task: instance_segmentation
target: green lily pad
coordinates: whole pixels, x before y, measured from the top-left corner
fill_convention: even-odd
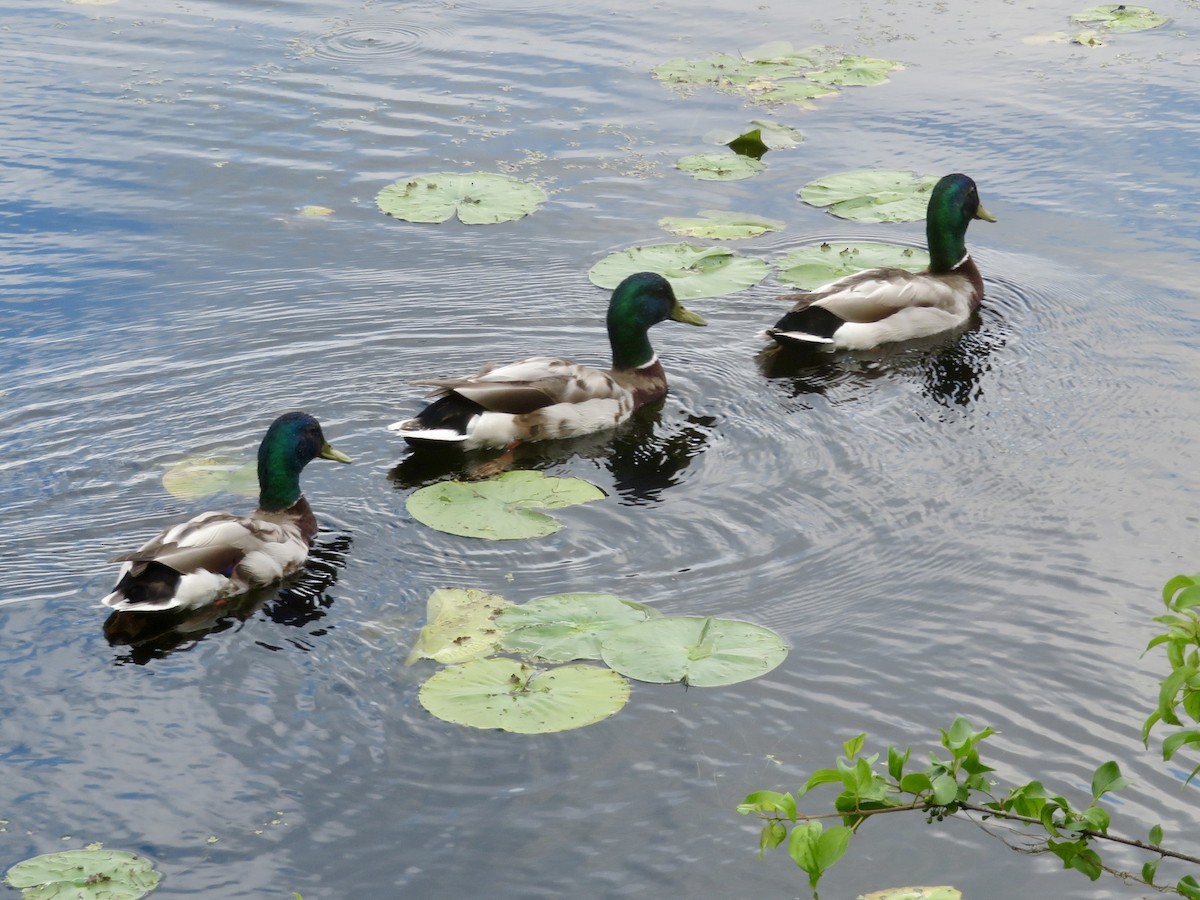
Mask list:
[[[858,900],[962,900],[961,892],[950,886],[931,886],[929,887],[903,887],[886,889],[865,894],[859,895]]]
[[[691,87],[707,84],[718,85],[732,73],[739,72],[743,67],[743,62],[740,58],[724,54],[718,54],[706,59],[694,60],[682,58],[674,58],[655,67],[653,73],[656,78],[669,84]]]
[[[652,607],[606,593],[566,593],[534,599],[520,606],[511,606],[501,612],[494,623],[500,628],[500,644],[504,650],[538,658],[550,662],[564,662],[580,659],[600,659],[601,639],[612,630],[662,615]]]
[[[779,230],[785,227],[785,222],[747,214],[713,210],[703,210],[695,217],[665,217],[659,220],[659,226],[672,233],[689,237],[729,240],[756,237],[768,232]]]
[[[811,81],[821,84],[849,86],[868,86],[882,84],[888,82],[888,73],[904,69],[903,65],[895,61],[856,55],[847,55],[839,59],[829,68],[809,73],[806,77]]]
[[[407,666],[419,659],[426,658],[448,664],[454,664],[494,654],[499,648],[500,633],[495,618],[512,605],[501,596],[476,589],[455,589],[436,589],[427,600],[426,624],[422,629],[406,661]]]
[[[778,268],[777,279],[783,283],[806,290],[811,290],[836,279],[867,269],[879,267],[894,267],[916,272],[928,269],[929,259],[927,251],[896,244],[877,242],[826,242],[819,245],[801,248],[790,253],[776,264]]]
[[[707,133],[703,138],[707,143],[728,145],[732,148],[734,143],[743,139],[750,140],[752,135],[757,134],[757,139],[769,150],[789,149],[798,145],[805,139],[799,130],[770,121],[757,119],[750,122],[753,129],[740,133],[727,129],[715,129]]]
[[[169,467],[162,477],[163,486],[171,495],[184,500],[192,500],[218,493],[227,492],[249,497],[257,496],[259,489],[256,463],[232,456],[195,456],[183,460]]]
[[[814,206],[826,208],[828,212],[839,217],[864,222],[902,222],[923,220],[927,212],[929,193],[938,180],[937,176],[918,176],[908,170],[867,169],[844,172],[818,179],[804,186],[798,193],[801,200]]]
[[[802,102],[831,95],[837,93],[835,88],[810,82],[790,80],[776,83],[770,83],[756,86],[753,92],[754,98],[762,101],[773,102]]]
[[[525,734],[551,733],[583,727],[610,717],[626,705],[630,692],[629,682],[615,671],[585,664],[569,665],[542,670],[513,659],[492,658],[475,660],[439,671],[423,684],[419,692],[419,701],[432,715],[449,722],[477,728],[496,729]]]
[[[1106,42],[1102,39],[1094,32],[1083,32],[1070,38],[1070,43],[1091,48],[1097,48],[1105,46]]]
[[[511,471],[492,479],[475,482],[446,481],[420,488],[408,497],[406,506],[409,513],[425,525],[450,534],[494,540],[515,540],[546,536],[559,530],[562,526],[555,518],[535,510],[562,508],[603,498],[606,493],[583,479],[550,477],[534,471]]]
[[[758,160],[770,149],[762,139],[761,129],[755,129],[738,136],[726,144],[736,154]]]
[[[595,264],[589,272],[589,279],[598,286],[612,290],[628,275],[643,271],[657,272],[669,280],[679,300],[721,296],[739,291],[758,283],[767,275],[768,267],[764,260],[754,257],[744,257],[718,247],[677,243],[639,246],[611,254]]]
[[[535,211],[546,199],[546,193],[538,186],[506,175],[487,173],[437,173],[402,179],[383,188],[376,196],[376,202],[381,211],[396,218],[414,222],[431,223],[444,222],[457,214],[461,222],[468,225],[491,224],[519,219]]]
[[[137,900],[149,894],[160,883],[161,875],[149,860],[125,851],[97,849],[80,849],[45,854],[16,863],[7,871],[4,881],[11,887],[22,890],[24,900]]]
[[[735,153],[712,152],[685,156],[677,161],[676,167],[691,174],[694,178],[702,180],[740,180],[751,177],[765,169],[766,165],[757,159]]]
[[[1069,19],[1074,23],[1092,25],[1114,32],[1126,33],[1154,29],[1162,26],[1170,21],[1169,17],[1156,13],[1148,7],[1123,4],[1108,4],[1094,7],[1072,15]]]
[[[733,684],[765,674],[780,664],[789,651],[782,638],[771,630],[747,622],[709,617],[663,617],[632,625],[611,633],[602,641],[602,659],[613,669],[633,679],[658,683],[682,682],[694,686],[713,686]]]

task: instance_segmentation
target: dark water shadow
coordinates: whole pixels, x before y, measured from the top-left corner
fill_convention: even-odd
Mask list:
[[[409,490],[445,480],[470,480],[492,476],[506,470],[543,470],[562,465],[574,458],[598,460],[611,472],[622,503],[634,505],[657,501],[662,491],[679,482],[681,473],[706,450],[716,418],[685,413],[680,421],[662,424],[662,402],[641,408],[626,422],[616,429],[564,440],[544,441],[522,444],[509,451],[464,451],[453,448],[415,448],[387,475],[397,490]]]
[[[326,533],[318,536],[303,570],[285,583],[266,587],[197,609],[146,613],[116,611],[103,622],[103,632],[110,646],[128,649],[114,656],[113,665],[144,665],[177,652],[190,650],[208,635],[238,629],[260,610],[272,621],[280,625],[305,629],[326,616],[334,600],[326,593],[336,582],[345,563],[353,538],[349,533]],[[305,651],[312,649],[306,641],[288,638],[290,645]],[[307,636],[318,637],[325,633],[325,629],[307,630]],[[284,649],[282,645],[272,645],[260,640],[258,644],[267,649]]]

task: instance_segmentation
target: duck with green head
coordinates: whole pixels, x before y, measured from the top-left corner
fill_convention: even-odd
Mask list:
[[[996,219],[981,205],[974,180],[958,173],[941,177],[931,192],[927,211],[926,232],[931,266],[919,274],[896,268],[876,268],[849,275],[804,293],[781,298],[798,301],[793,308],[763,334],[782,346],[802,349],[865,350],[887,343],[930,336],[963,325],[978,309],[984,293],[982,278],[964,243],[968,224],[976,218],[995,223]]]
[[[648,331],[654,325],[667,319],[694,325],[706,325],[704,319],[680,305],[667,279],[646,271],[626,277],[614,290],[608,309],[607,326],[613,361],[611,369],[603,370],[558,358],[534,357],[499,367],[487,367],[465,378],[415,382],[435,386],[437,399],[415,416],[388,426],[415,447],[454,446],[465,449],[510,447],[522,442],[575,437],[612,428],[628,419],[634,410],[665,397],[667,386],[664,370],[649,342]]]
[[[208,512],[168,529],[145,543],[139,550],[112,558],[123,564],[117,584],[101,603],[119,611],[149,612],[197,608],[280,580],[298,571],[305,562],[317,528],[316,519],[299,486],[299,475],[308,463],[318,457],[349,464],[350,458],[328,444],[316,419],[302,412],[289,412],[273,421],[258,450],[259,506],[255,512],[244,517],[222,512]]]

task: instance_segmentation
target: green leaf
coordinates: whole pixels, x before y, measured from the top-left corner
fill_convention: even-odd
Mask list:
[[[1141,872],[1141,879],[1148,885],[1153,885],[1158,866],[1161,861],[1161,858],[1152,860],[1143,864]]]
[[[583,727],[612,716],[623,707],[629,698],[630,688],[627,680],[609,669],[583,664],[561,666],[542,671],[520,661],[504,658],[474,660],[438,671],[420,687],[419,700],[427,711],[445,721],[477,728],[496,729],[525,734],[551,733]]]
[[[788,653],[786,642],[773,631],[747,622],[709,617],[663,617],[638,623],[608,633],[602,641],[601,652],[605,663],[628,677],[647,682],[664,683],[680,681],[693,686],[714,686],[732,684],[766,674],[781,663]]]
[[[1148,7],[1123,4],[1108,4],[1087,9],[1070,17],[1073,23],[1094,25],[1115,32],[1133,32],[1147,30],[1159,27],[1170,21],[1169,17],[1156,13]]]
[[[896,781],[900,781],[903,775],[903,770],[909,758],[912,749],[908,747],[902,755],[894,745],[889,747],[888,752],[888,771],[890,776]]]
[[[446,481],[420,488],[408,497],[406,507],[410,515],[427,526],[450,534],[494,540],[514,540],[545,536],[558,531],[561,526],[557,520],[533,508],[556,509],[597,500],[606,496],[601,489],[581,479],[549,477],[534,471],[511,471],[493,479],[474,482]]]
[[[1121,774],[1118,764],[1114,761],[1108,761],[1097,768],[1092,778],[1091,786],[1092,798],[1098,800],[1106,793],[1118,791],[1132,783]]]
[[[57,852],[34,857],[17,863],[7,870],[4,882],[14,888],[22,890],[24,900],[136,900],[149,894],[159,883],[161,876],[149,860],[124,851],[96,849],[82,849]]]
[[[1176,751],[1182,747],[1193,744],[1200,744],[1200,731],[1194,730],[1187,730],[1172,734],[1163,741],[1163,746],[1162,751],[1164,760],[1170,760]]]
[[[750,122],[751,130],[741,133],[727,129],[715,129],[705,134],[704,139],[707,143],[727,145],[738,152],[733,145],[743,139],[751,140],[749,135],[758,134],[758,140],[768,150],[788,149],[799,145],[804,139],[802,133],[796,129],[770,120],[755,119]]]
[[[682,236],[723,240],[729,240],[756,237],[768,232],[779,230],[785,227],[785,223],[781,221],[748,214],[715,210],[703,210],[695,217],[666,217],[659,219],[658,225],[666,230]]]
[[[836,826],[825,831],[819,821],[793,827],[788,844],[789,854],[798,867],[808,873],[810,886],[815,888],[821,876],[845,854],[852,833],[850,829],[844,826]]]
[[[483,173],[435,173],[402,179],[383,188],[376,196],[376,204],[382,212],[402,220],[425,223],[441,223],[456,215],[466,225],[493,224],[519,219],[535,211],[546,199],[546,193],[538,186],[503,174]]]
[[[788,831],[786,825],[779,821],[773,821],[764,824],[760,838],[760,858],[763,851],[777,847],[787,838]]]
[[[927,251],[902,245],[878,242],[840,242],[827,242],[793,251],[775,264],[778,270],[777,278],[780,282],[807,290],[811,290],[834,280],[866,269],[880,267],[894,267],[916,272],[928,269],[929,259]]]
[[[1176,697],[1183,684],[1197,673],[1197,668],[1188,666],[1179,666],[1160,685],[1158,713],[1162,721],[1177,726],[1182,724],[1174,712]]]
[[[864,745],[866,736],[864,732],[844,742],[842,747],[847,758],[852,759],[857,755]]]
[[[945,774],[934,778],[932,782],[933,798],[934,805],[943,806],[950,804],[956,799],[958,791],[958,784],[952,776]]]
[[[839,217],[863,222],[898,222],[924,220],[927,210],[929,193],[938,179],[934,176],[917,176],[908,170],[866,169],[845,172],[815,180],[801,188],[798,195],[804,202],[822,208]]]
[[[756,129],[740,135],[727,143],[728,147],[736,154],[758,160],[770,149],[762,139],[761,129]]]
[[[495,620],[497,615],[511,605],[503,597],[476,589],[454,589],[436,589],[427,600],[426,621],[406,661],[408,665],[423,657],[447,664],[459,663],[490,655],[497,651],[499,634]]]
[[[1149,843],[1155,846],[1159,846],[1161,843],[1163,835],[1163,831],[1161,824],[1157,824],[1149,830]]]
[[[728,181],[745,179],[757,174],[766,168],[766,164],[757,159],[732,153],[708,152],[681,157],[676,163],[676,167],[691,174],[695,179]]]
[[[1172,608],[1173,599],[1175,594],[1183,588],[1198,584],[1197,580],[1194,576],[1178,575],[1168,581],[1164,586],[1162,593],[1164,603],[1168,608]]]
[[[887,73],[905,68],[899,62],[857,55],[847,55],[839,59],[833,67],[809,73],[806,77],[813,82],[846,86],[867,86],[883,84],[889,81]]]
[[[900,780],[900,786],[902,791],[913,794],[918,794],[933,790],[933,783],[926,773],[913,772],[903,776]]]
[[[726,295],[757,284],[767,275],[768,267],[764,260],[752,257],[743,257],[723,248],[683,243],[639,246],[612,254],[596,263],[588,274],[593,284],[612,290],[628,275],[643,271],[655,272],[664,276],[671,284],[678,298],[683,300]]]
[[[795,799],[790,793],[784,793],[773,791],[760,791],[748,794],[743,803],[738,806],[738,812],[743,814],[754,813],[782,813],[792,821],[797,819],[797,811]]]
[[[660,616],[659,612],[651,607],[607,593],[566,593],[534,599],[520,606],[510,606],[499,613],[495,620],[501,647],[506,651],[535,656],[548,662],[563,662],[579,659],[599,659],[601,642],[608,633],[633,623]]]
[[[842,779],[842,774],[839,770],[826,768],[814,771],[801,789],[797,791],[797,796],[800,797],[806,794],[813,788],[824,784],[835,783],[841,783]]]
[[[226,492],[248,497],[255,497],[259,491],[257,464],[242,457],[230,456],[193,456],[174,464],[163,473],[162,480],[164,489],[173,496],[185,500],[193,500],[214,494]]]
[[[1177,891],[1188,900],[1200,900],[1200,885],[1193,876],[1188,875],[1179,880],[1176,886]]]

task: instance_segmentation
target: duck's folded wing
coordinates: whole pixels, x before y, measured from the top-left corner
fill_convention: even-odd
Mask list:
[[[579,403],[592,399],[611,397],[621,389],[606,372],[558,358],[538,357],[496,368],[486,369],[468,378],[424,381],[418,383],[433,385],[442,394],[455,393],[476,403],[488,411],[515,414],[523,414],[561,403]]]
[[[956,294],[954,286],[939,278],[898,269],[877,269],[845,277],[818,288],[809,294],[795,295],[798,309],[813,306],[822,307],[847,322],[864,323],[878,322],[904,309],[920,307],[951,308],[955,303]]]
[[[153,538],[136,551],[114,557],[112,562],[129,562],[134,576],[150,562],[157,562],[184,574],[203,570],[227,574],[242,561],[246,554],[267,545],[288,541],[287,531],[277,523],[236,516],[226,513],[207,513],[172,528]]]

